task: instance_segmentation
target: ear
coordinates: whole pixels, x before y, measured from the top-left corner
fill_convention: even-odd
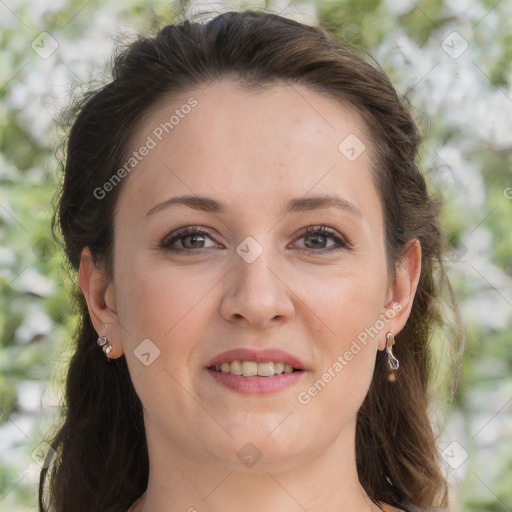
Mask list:
[[[108,356],[111,359],[115,359],[121,356],[124,352],[122,344],[119,335],[119,324],[116,306],[115,294],[115,290],[113,282],[109,281],[105,272],[95,264],[89,247],[85,247],[82,252],[79,273],[79,285],[86,300],[91,320],[96,331],[101,336],[106,336],[113,347]]]
[[[385,316],[389,320],[386,326],[386,332],[390,332],[396,336],[404,327],[410,315],[421,272],[421,246],[419,240],[414,239],[409,242],[405,256],[397,263],[395,280],[390,289],[389,293],[388,300],[385,306]],[[379,349],[384,351],[386,341],[383,335],[379,340]]]

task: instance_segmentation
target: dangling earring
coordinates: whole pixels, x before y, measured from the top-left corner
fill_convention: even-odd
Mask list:
[[[98,346],[100,346],[107,357],[108,362],[110,362],[110,357],[109,359],[108,354],[112,351],[113,347],[108,340],[106,336],[100,336],[97,341]]]
[[[399,367],[399,363],[398,359],[395,358],[392,352],[392,346],[394,345],[395,341],[394,337],[392,333],[388,332],[386,335],[386,344],[385,349],[387,353],[388,357],[388,363],[390,368],[396,371]]]

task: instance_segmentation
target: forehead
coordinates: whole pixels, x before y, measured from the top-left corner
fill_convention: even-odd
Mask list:
[[[256,89],[249,89],[229,80],[221,80],[161,100],[147,111],[137,126],[128,153],[148,148],[130,172],[119,202],[129,199],[135,205],[143,203],[147,207],[172,195],[203,195],[214,196],[235,207],[236,203],[268,205],[312,192],[329,193],[337,190],[347,197],[364,202],[363,196],[376,198],[370,171],[370,140],[364,123],[355,111],[326,95],[297,84],[275,84]]]

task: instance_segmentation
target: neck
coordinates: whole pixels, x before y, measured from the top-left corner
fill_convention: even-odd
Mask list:
[[[250,510],[292,510],[314,512],[364,512],[381,510],[370,499],[360,485],[357,474],[355,456],[354,427],[343,433],[321,453],[301,455],[301,460],[272,466],[259,462],[251,468],[243,471],[220,464],[204,455],[195,459],[191,453],[183,453],[174,446],[163,451],[163,439],[154,432],[147,431],[148,447],[150,458],[150,473],[146,493],[130,508],[129,512],[233,512],[247,509],[250,503]]]

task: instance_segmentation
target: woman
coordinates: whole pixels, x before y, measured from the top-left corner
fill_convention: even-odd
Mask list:
[[[415,162],[419,138],[415,124],[384,73],[320,29],[267,13],[246,11],[224,13],[205,23],[185,22],[165,27],[153,38],[140,38],[116,58],[112,82],[89,94],[78,107],[68,141],[64,182],[57,216],[65,249],[80,286],[81,322],[67,380],[65,421],[51,444],[60,455],[49,469],[50,485],[45,499],[46,468],[40,476],[40,510],[145,512],[263,510],[352,512],[433,510],[447,505],[446,487],[427,410],[428,346],[434,327],[440,323],[439,298],[446,283],[441,261],[442,244],[438,203],[431,198]]]

